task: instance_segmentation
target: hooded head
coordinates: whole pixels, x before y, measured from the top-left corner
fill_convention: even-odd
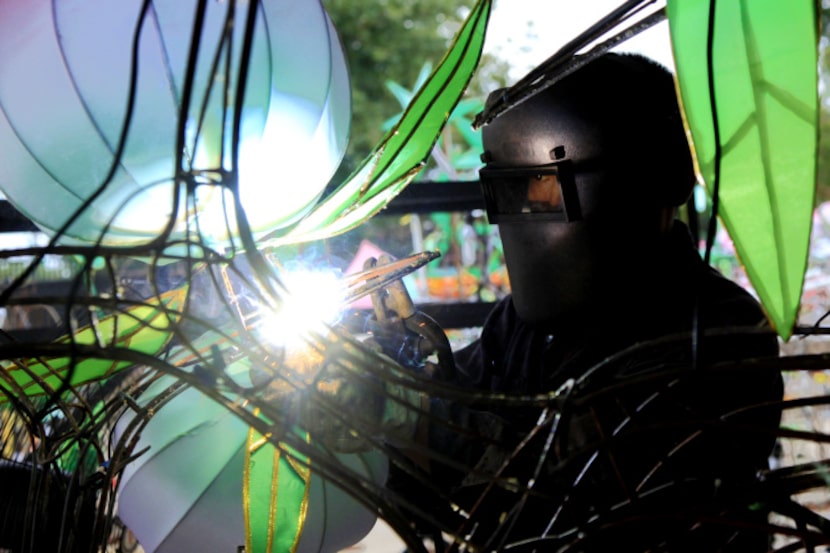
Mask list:
[[[620,282],[637,277],[632,252],[660,238],[669,227],[677,206],[687,201],[695,181],[694,169],[671,73],[658,64],[642,56],[607,54],[593,61],[493,120],[482,130],[485,166],[480,174],[490,221],[499,225],[517,313],[526,323],[562,323],[600,299],[618,291]]]

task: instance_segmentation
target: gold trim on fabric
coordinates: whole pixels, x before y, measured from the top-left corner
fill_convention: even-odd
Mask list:
[[[278,498],[279,464],[281,456],[281,452],[278,448],[274,447],[274,451],[272,465],[272,473],[270,493],[269,510],[267,533],[266,552],[271,553],[273,550],[273,544],[275,535]]]
[[[246,443],[245,460],[243,470],[243,488],[242,492],[243,498],[243,513],[245,529],[245,549],[249,552],[253,552],[250,515],[250,476],[251,446],[255,432],[253,428],[249,428],[248,437]]]
[[[297,524],[297,531],[292,548],[290,553],[296,553],[299,545],[307,518],[311,481],[311,458],[307,459],[307,464],[301,467],[294,466],[295,464],[302,465],[297,460],[292,458],[292,456],[288,456],[289,462],[293,461],[292,466],[304,483],[304,492]],[[306,431],[305,436],[306,443],[310,443],[310,437]],[[323,508],[327,507],[324,504]]]

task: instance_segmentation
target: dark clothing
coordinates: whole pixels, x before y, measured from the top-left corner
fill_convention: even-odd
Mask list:
[[[509,297],[497,305],[485,324],[480,339],[456,354],[457,384],[465,389],[524,396],[562,392],[546,403],[477,400],[464,405],[435,398],[432,412],[485,434],[476,441],[435,422],[431,428],[431,447],[472,469],[465,472],[433,461],[430,477],[471,517],[440,515],[444,529],[456,530],[487,550],[500,550],[525,540],[527,550],[555,551],[571,543],[572,551],[718,551],[723,543],[728,551],[766,551],[766,534],[761,529],[735,534],[734,518],[750,525],[763,525],[765,516],[753,497],[757,472],[765,468],[776,438],[783,392],[780,373],[735,364],[745,359],[778,356],[778,343],[756,301],[748,293],[704,264],[695,250],[687,229],[678,223],[663,249],[654,252],[660,269],[630,284],[630,295],[596,301],[603,309],[560,329],[533,328],[518,319]]]

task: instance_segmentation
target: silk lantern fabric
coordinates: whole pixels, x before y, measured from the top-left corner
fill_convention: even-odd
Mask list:
[[[46,232],[54,235],[72,216],[76,216],[60,239],[61,243],[139,246],[157,237],[172,220],[172,240],[198,237],[211,245],[228,243],[238,232],[232,198],[234,181],[226,175],[238,173],[238,195],[255,237],[295,222],[315,203],[340,161],[346,146],[350,116],[349,79],[339,40],[323,6],[314,0],[264,0],[260,2],[206,2],[202,23],[197,15],[198,2],[178,0],[137,1],[79,0],[0,0],[0,187],[16,207]],[[235,97],[242,73],[248,9],[256,9],[244,98]],[[183,99],[189,73],[192,77],[192,96],[186,106]],[[239,111],[239,141],[234,141],[234,111]],[[179,144],[182,148],[181,163],[176,163]]]
[[[176,553],[184,551],[226,553],[246,544],[244,479],[251,478],[248,488],[273,491],[278,516],[271,522],[267,513],[248,513],[255,522],[249,529],[256,539],[271,533],[276,546],[269,551],[295,551],[299,553],[341,550],[359,541],[370,531],[377,516],[335,485],[317,475],[312,461],[309,469],[296,463],[292,469],[289,455],[282,455],[287,466],[258,472],[256,476],[245,476],[246,450],[249,444],[249,427],[235,415],[195,389],[187,389],[159,409],[143,430],[135,451],[147,450],[125,468],[119,483],[118,514],[148,553]],[[383,485],[387,474],[387,459],[378,449],[359,454],[340,454],[335,457],[342,469],[377,485]],[[144,404],[175,381],[172,377],[164,377],[143,394],[140,403]],[[127,414],[117,425],[116,436],[129,427],[132,416]],[[227,371],[236,378],[244,378],[232,365]],[[294,494],[298,482],[302,490]],[[294,471],[305,474],[298,479]]]

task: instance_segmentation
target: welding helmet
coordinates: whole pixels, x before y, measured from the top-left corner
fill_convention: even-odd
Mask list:
[[[673,77],[665,68],[641,56],[606,54],[495,118],[482,129],[484,166],[479,173],[489,221],[499,226],[516,309],[519,317],[533,324],[567,318],[610,294],[613,276],[626,269],[625,254],[639,241],[655,238],[661,233],[661,222],[689,197],[696,178],[675,93]],[[504,91],[495,91],[487,102],[500,97]]]

